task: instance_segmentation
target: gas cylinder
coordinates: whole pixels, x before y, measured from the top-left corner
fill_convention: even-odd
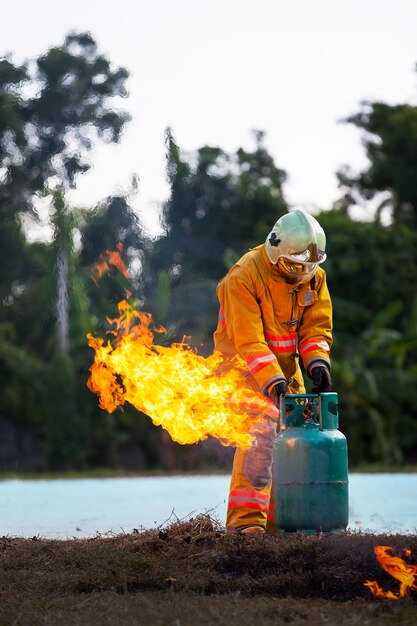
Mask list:
[[[338,396],[336,392],[316,394],[288,394],[281,397],[280,415],[281,429],[274,442],[273,485],[275,505],[275,519],[278,531],[312,534],[319,532],[344,532],[348,523],[348,467],[346,438],[338,429]]]

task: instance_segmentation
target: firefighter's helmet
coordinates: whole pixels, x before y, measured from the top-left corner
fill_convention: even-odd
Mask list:
[[[314,275],[319,264],[325,261],[326,257],[325,249],[326,243],[325,233],[316,219],[303,211],[296,209],[283,216],[277,221],[272,230],[268,235],[265,244],[266,253],[272,264],[276,265],[279,272],[289,283],[298,284],[308,282]]]

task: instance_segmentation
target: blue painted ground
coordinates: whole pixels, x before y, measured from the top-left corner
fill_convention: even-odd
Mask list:
[[[86,537],[101,533],[131,532],[135,528],[154,528],[169,520],[209,512],[224,521],[229,480],[228,476],[178,476],[170,478],[165,477],[57,480],[6,480],[0,482],[0,535],[31,537],[36,535],[49,538]],[[349,528],[367,530],[374,532],[394,532],[417,533],[417,474],[352,474],[350,478],[350,517]]]

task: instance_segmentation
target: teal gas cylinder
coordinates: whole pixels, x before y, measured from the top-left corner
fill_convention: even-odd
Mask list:
[[[327,532],[339,532],[346,529],[348,522],[348,475],[347,444],[345,436],[338,430],[338,393],[324,393],[322,394],[288,394],[281,397],[281,430],[274,443],[274,462],[273,485],[275,504],[275,519],[278,531],[299,532],[310,534],[322,531]]]

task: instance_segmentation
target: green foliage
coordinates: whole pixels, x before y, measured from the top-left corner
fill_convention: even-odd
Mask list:
[[[361,328],[382,311],[393,301],[404,302],[405,296],[410,303],[417,292],[417,232],[402,224],[393,224],[385,228],[377,222],[373,223],[357,222],[344,213],[335,210],[321,213],[318,218],[326,233],[328,259],[324,265],[331,288],[334,305],[336,333],[342,330],[352,333],[355,328]],[[398,316],[394,321],[395,327],[404,328],[404,317]]]
[[[197,345],[203,344],[206,351],[211,345],[211,337],[217,315],[218,304],[215,292],[216,282],[245,251],[263,241],[274,223],[288,208],[282,191],[286,177],[285,172],[277,167],[264,145],[263,132],[254,132],[255,145],[252,152],[241,148],[229,155],[218,147],[204,146],[184,159],[169,128],[166,133],[168,178],[171,186],[171,196],[163,208],[162,222],[166,232],[153,246],[145,261],[148,269],[145,273],[147,299],[153,309],[163,316],[159,321],[169,326],[179,340],[183,335],[192,335]],[[167,294],[172,300],[167,307]]]
[[[45,389],[45,364],[26,348],[20,346],[15,327],[10,323],[2,323],[0,327],[0,378],[2,382],[2,389],[0,397],[0,412],[16,424],[23,425],[32,429],[42,424],[43,417],[42,406],[42,400]]]
[[[85,338],[87,331],[104,335],[120,301],[130,289],[141,306],[152,313],[157,324],[166,326],[165,344],[188,337],[201,355],[210,354],[218,310],[215,290],[218,279],[251,247],[262,243],[275,221],[289,209],[283,190],[287,176],[267,150],[263,133],[255,130],[253,148],[227,153],[219,146],[205,146],[185,156],[168,129],[166,133],[167,173],[172,192],[162,211],[163,236],[151,242],[129,203],[129,194],[108,198],[95,207],[77,208],[68,206],[65,193],[90,166],[87,156],[97,140],[118,142],[129,116],[113,106],[114,99],[126,96],[127,70],[112,67],[89,34],[75,33],[30,63],[17,65],[9,58],[0,59],[0,237],[2,255],[0,278],[0,339],[1,417],[42,440],[45,469],[69,469],[89,467],[166,468],[203,466],[217,455],[209,441],[191,449],[176,445],[145,416],[129,407],[109,415],[97,408],[97,400],[85,385],[93,356]],[[352,464],[378,461],[393,466],[417,461],[417,424],[413,393],[417,383],[415,356],[417,345],[417,107],[406,104],[394,105],[368,103],[347,121],[362,129],[370,167],[356,175],[346,169],[338,173],[346,195],[332,209],[317,216],[326,233],[328,258],[325,264],[334,307],[333,381],[340,400],[342,427],[348,435]],[[51,242],[27,242],[23,217],[36,219],[36,203],[41,196],[49,205],[53,237]],[[95,264],[105,252],[122,243],[122,257],[131,274],[130,280],[116,272],[103,275],[99,288],[92,279]],[[352,220],[349,210],[353,202],[379,198],[380,203],[373,222],[365,223]],[[388,208],[392,212],[389,226],[381,217]]]
[[[377,218],[386,206],[390,207],[393,221],[404,223],[413,227],[417,226],[417,182],[415,173],[417,169],[417,106],[406,104],[390,105],[380,102],[366,102],[360,112],[348,118],[347,122],[353,124],[364,132],[363,141],[369,161],[369,168],[358,174],[354,174],[347,166],[339,172],[339,180],[352,196],[352,202],[359,198],[369,200],[381,191],[389,195],[380,205],[377,214]]]
[[[76,177],[91,167],[85,156],[93,147],[96,137],[108,142],[118,141],[129,117],[127,113],[115,109],[108,105],[112,98],[126,96],[125,83],[129,73],[123,68],[113,69],[105,56],[98,54],[96,43],[89,33],[74,33],[67,36],[62,46],[51,48],[34,63],[16,67],[10,59],[0,59],[0,166],[5,169],[0,186],[0,204],[19,211],[33,209],[33,192],[42,192],[47,185],[74,186]]]
[[[256,245],[265,238],[272,224],[289,208],[284,199],[282,186],[286,177],[284,172],[278,168],[263,144],[263,132],[255,132],[255,147],[252,153],[239,148],[235,154],[228,155],[218,147],[204,146],[187,159],[183,158],[170,130],[167,130],[167,163],[168,175],[171,186],[171,196],[163,208],[163,224],[166,234],[155,244],[154,259],[156,263],[168,268],[176,283],[185,282],[203,277],[217,279],[230,268],[224,263],[230,258],[231,251],[240,256],[252,245]]]
[[[128,74],[124,68],[113,69],[108,59],[98,53],[96,44],[91,35],[74,33],[66,37],[62,46],[52,48],[33,62],[20,66],[14,65],[11,59],[0,59],[0,235],[4,257],[0,281],[0,324],[15,334],[10,347],[5,342],[0,349],[0,369],[4,370],[5,380],[2,410],[9,421],[18,422],[33,415],[45,441],[45,463],[50,468],[83,466],[91,455],[88,436],[90,413],[90,399],[83,405],[88,350],[85,344],[85,333],[94,327],[87,280],[91,279],[91,268],[80,268],[79,255],[73,251],[73,233],[82,226],[82,213],[70,209],[65,200],[65,190],[75,185],[76,176],[88,170],[90,166],[86,158],[97,138],[109,142],[118,142],[129,115],[112,107],[112,99],[126,96],[125,84]],[[54,231],[53,243],[26,243],[22,227],[21,213],[30,212],[36,216],[36,199],[43,196],[50,200],[50,221]],[[84,390],[80,394],[80,381]]]
[[[417,441],[417,424],[412,415],[412,390],[416,382],[415,376],[409,367],[417,345],[417,334],[406,335],[383,324],[383,317],[389,324],[389,318],[398,311],[400,303],[394,302],[386,308],[381,316],[377,316],[366,325],[359,329],[356,336],[346,333],[339,334],[336,339],[332,358],[334,384],[340,395],[341,412],[344,417],[343,427],[349,437],[352,463],[357,463],[363,460],[382,460],[388,465],[402,462],[405,456],[413,455]]]
[[[75,374],[73,364],[71,360],[58,357],[51,361],[48,368],[48,392],[45,404],[46,427],[45,432],[45,464],[47,469],[68,469],[72,467],[81,468],[85,466],[87,456],[86,443],[86,425],[81,408],[77,400]]]
[[[343,429],[349,438],[351,463],[380,460],[391,466],[417,457],[417,423],[411,400],[411,391],[416,385],[416,374],[413,370],[413,358],[417,344],[417,327],[415,321],[415,310],[417,299],[417,233],[402,223],[384,227],[379,222],[365,223],[354,221],[345,213],[334,210],[321,213],[318,218],[326,232],[328,259],[325,265],[333,301],[334,317],[334,345],[332,351],[332,370],[334,389],[339,392]]]
[[[87,330],[82,337],[83,342],[86,332],[98,332],[102,333],[108,328],[106,317],[114,318],[117,308],[117,303],[125,297],[127,288],[141,294],[143,290],[141,273],[137,266],[141,266],[145,251],[149,245],[139,220],[128,203],[128,199],[122,196],[114,196],[108,198],[102,203],[92,209],[83,211],[77,226],[81,241],[81,246],[78,259],[77,278],[77,289],[82,301],[77,300],[84,309],[83,316],[85,320],[82,328]],[[116,250],[117,244],[122,244],[123,248],[122,258],[128,267],[132,278],[130,282],[117,271],[108,272],[101,278],[99,286],[93,281],[94,273],[94,266],[107,251]]]

